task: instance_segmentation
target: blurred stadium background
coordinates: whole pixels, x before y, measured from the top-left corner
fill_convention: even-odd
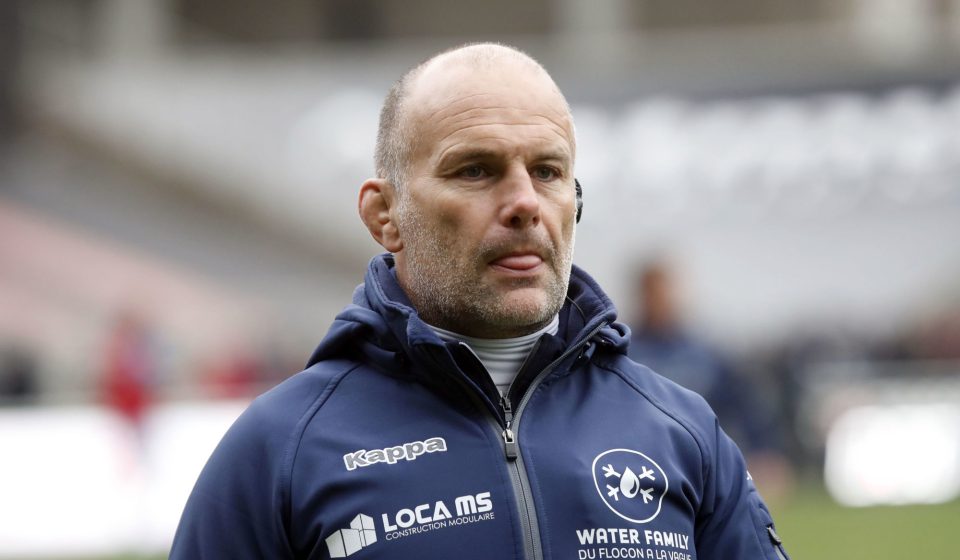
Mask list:
[[[205,0],[10,0],[0,3],[0,558],[163,558],[186,496],[211,447],[249,399],[299,369],[377,250],[354,213],[357,187],[371,172],[378,103],[402,71],[435,51],[471,40],[498,40],[519,46],[543,62],[572,102],[579,140],[578,173],[586,196],[575,261],[598,277],[630,322],[639,321],[638,271],[652,261],[669,262],[685,330],[721,355],[761,419],[756,447],[734,428],[793,558],[956,558],[953,538],[960,514],[960,0],[642,0],[577,1]]]

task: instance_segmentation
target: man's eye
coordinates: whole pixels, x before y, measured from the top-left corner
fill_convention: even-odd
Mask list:
[[[461,169],[458,173],[460,177],[468,179],[477,179],[481,178],[485,176],[485,171],[482,166],[476,165],[471,165]]]
[[[538,180],[545,181],[549,181],[558,178],[558,172],[554,168],[546,166],[542,166],[534,169],[533,176]]]

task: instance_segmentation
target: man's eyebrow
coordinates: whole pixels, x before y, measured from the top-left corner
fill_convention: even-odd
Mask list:
[[[555,160],[560,161],[565,163],[570,161],[571,158],[569,153],[564,150],[548,150],[550,151],[545,151],[539,154],[536,159],[539,161],[544,161]]]
[[[493,150],[481,148],[467,148],[465,149],[455,149],[447,151],[441,156],[440,161],[441,165],[463,161],[480,160],[488,160],[497,157],[497,152]]]
[[[481,161],[495,159],[500,156],[500,151],[483,148],[466,148],[464,149],[452,149],[446,152],[441,156],[439,161],[440,165],[446,165],[466,161]],[[535,158],[535,161],[558,161],[566,163],[572,159],[567,151],[558,149],[556,150],[551,149],[538,153]]]

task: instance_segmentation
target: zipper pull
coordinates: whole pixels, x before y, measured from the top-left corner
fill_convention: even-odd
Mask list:
[[[784,551],[782,540],[776,532],[772,524],[766,526],[769,537],[774,546],[775,551],[779,560],[788,560],[785,550]]]
[[[588,362],[592,357],[596,350],[599,345],[592,340],[589,340],[583,348],[577,358],[578,363]]]
[[[509,427],[503,430],[503,436],[505,447],[505,454],[507,459],[511,461],[516,459],[518,455],[517,448],[516,438],[513,432]]]
[[[502,433],[506,458],[511,461],[517,458],[518,454],[517,449],[516,437],[511,428],[513,417],[512,409],[510,401],[506,396],[502,396],[500,403],[504,414],[505,428]]]

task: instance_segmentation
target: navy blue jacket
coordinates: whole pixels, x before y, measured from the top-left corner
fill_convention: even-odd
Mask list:
[[[305,369],[255,400],[224,436],[200,476],[186,506],[172,547],[171,559],[453,559],[460,560],[637,558],[675,560],[782,560],[786,558],[768,512],[750,480],[740,452],[721,429],[705,400],[626,358],[629,330],[615,321],[614,306],[587,274],[574,266],[557,336],[543,336],[522,368],[507,397],[502,399],[481,364],[465,345],[440,340],[418,316],[394,278],[391,255],[375,257],[350,306],[340,313]]]

